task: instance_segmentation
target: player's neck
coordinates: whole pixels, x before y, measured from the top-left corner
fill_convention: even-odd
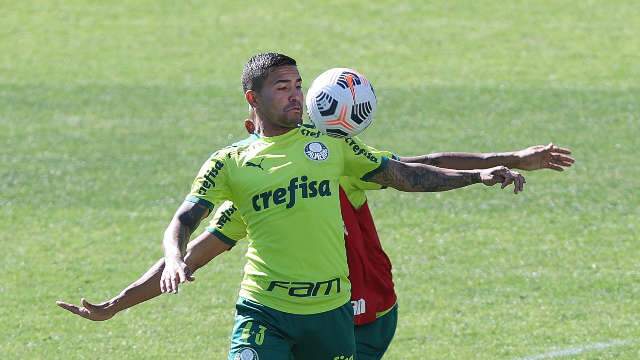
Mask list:
[[[286,127],[275,124],[258,118],[256,122],[257,124],[255,132],[262,137],[270,137],[282,135],[292,130],[294,130],[298,127]]]
[[[294,128],[287,128],[279,127],[281,128],[273,129],[261,129],[263,130],[256,132],[262,137],[272,137],[282,135],[290,131],[296,129]]]

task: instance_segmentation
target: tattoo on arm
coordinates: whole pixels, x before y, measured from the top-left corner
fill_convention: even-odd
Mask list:
[[[191,235],[199,225],[200,221],[208,216],[209,212],[208,208],[202,205],[185,201],[176,212],[165,233],[165,250],[170,249],[176,244],[182,253],[184,253],[186,246]]]
[[[190,228],[192,231],[196,229],[202,219],[206,218],[209,213],[209,209],[203,205],[187,202],[185,202],[178,210],[176,213],[176,217],[180,222],[182,224]]]
[[[402,191],[411,192],[436,192],[445,191],[467,186],[481,181],[479,171],[462,171],[445,169],[423,164],[409,164],[393,160],[389,160],[386,167],[381,171],[376,174],[369,180],[384,186],[389,186]]]

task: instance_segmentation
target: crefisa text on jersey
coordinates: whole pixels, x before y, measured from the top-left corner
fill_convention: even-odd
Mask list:
[[[222,229],[227,222],[231,221],[231,215],[235,213],[237,209],[235,205],[232,205],[230,208],[223,211],[216,224],[216,228]]]
[[[377,164],[378,160],[371,152],[366,149],[359,146],[356,141],[351,138],[345,138],[345,141],[351,148],[356,155],[362,155],[364,156],[371,161]]]
[[[314,180],[309,181],[308,177],[303,175],[299,178],[295,177],[290,180],[287,188],[282,187],[267,191],[253,196],[252,200],[252,204],[255,211],[260,211],[268,209],[271,204],[278,206],[286,203],[286,209],[292,208],[296,203],[296,194],[298,194],[303,198],[314,198],[318,196],[324,197],[331,196],[330,180],[322,180],[318,181]]]
[[[216,161],[213,167],[210,168],[203,176],[204,180],[198,190],[198,194],[205,195],[207,191],[211,188],[215,187],[215,183],[214,179],[218,176],[220,170],[224,167],[224,163],[220,161]]]

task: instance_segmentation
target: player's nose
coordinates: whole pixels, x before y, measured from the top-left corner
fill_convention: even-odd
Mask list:
[[[302,90],[298,88],[295,88],[289,97],[289,101],[292,102],[294,101],[300,103],[298,104],[302,104],[304,95],[303,94]]]

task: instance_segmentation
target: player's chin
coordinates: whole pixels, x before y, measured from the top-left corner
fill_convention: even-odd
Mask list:
[[[293,111],[289,111],[287,114],[286,119],[287,124],[291,127],[296,127],[302,124],[302,112]]]

